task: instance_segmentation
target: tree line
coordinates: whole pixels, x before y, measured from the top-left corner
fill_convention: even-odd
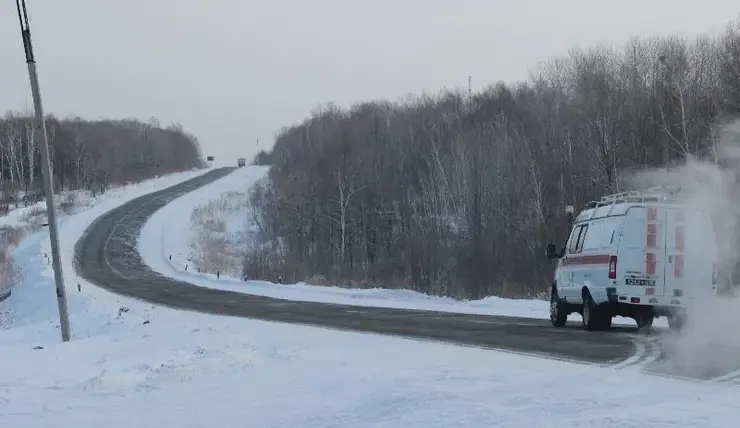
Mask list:
[[[188,133],[177,123],[163,128],[155,117],[145,121],[130,118],[124,119],[85,120],[78,117],[59,118],[49,115],[46,119],[47,133],[55,187],[54,191],[84,189],[96,194],[104,192],[110,185],[141,181],[159,175],[204,166],[199,143],[195,136]],[[40,153],[36,137],[38,130],[31,115],[9,111],[0,121],[0,206],[6,207],[24,201],[38,201],[43,195]]]
[[[533,296],[548,289],[554,265],[543,256],[548,242],[562,242],[567,232],[563,207],[574,203],[577,207],[604,194],[625,190],[624,171],[679,163],[689,154],[717,159],[720,127],[740,113],[740,21],[733,21],[719,36],[635,38],[620,46],[603,45],[573,50],[567,55],[546,60],[525,81],[512,84],[496,83],[477,93],[451,89],[398,102],[380,101],[364,102],[345,109],[329,104],[317,109],[301,123],[282,129],[271,151],[257,154],[254,163],[271,165],[268,181],[252,191],[250,198],[258,228],[258,245],[244,257],[244,275],[288,281],[320,281],[338,285],[408,288],[427,293],[463,298]]]

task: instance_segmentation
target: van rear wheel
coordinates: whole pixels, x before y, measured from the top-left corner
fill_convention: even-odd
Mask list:
[[[610,314],[596,304],[593,300],[590,294],[584,290],[583,297],[582,321],[585,329],[589,331],[594,331],[608,329],[611,325],[612,320]]]
[[[643,330],[648,330],[652,327],[654,319],[653,313],[648,311],[644,311],[636,315],[634,319],[637,323],[638,329]]]
[[[677,313],[668,315],[667,319],[669,328],[674,331],[680,331],[683,327],[686,321],[684,315]]]
[[[583,294],[583,311],[581,315],[583,319],[583,327],[587,330],[599,330],[599,311],[595,302],[591,297],[591,293],[584,291]]]

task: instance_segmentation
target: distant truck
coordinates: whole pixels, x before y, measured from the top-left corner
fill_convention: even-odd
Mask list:
[[[238,158],[238,167],[245,167],[246,165],[246,158]]]

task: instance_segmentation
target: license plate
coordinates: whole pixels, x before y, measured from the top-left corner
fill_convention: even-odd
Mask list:
[[[625,281],[625,285],[636,286],[655,286],[655,280],[651,279],[642,279],[630,278],[626,278]]]

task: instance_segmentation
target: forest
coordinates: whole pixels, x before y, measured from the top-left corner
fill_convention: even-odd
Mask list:
[[[85,190],[95,198],[113,186],[138,182],[160,175],[205,166],[198,140],[176,123],[163,128],[155,117],[145,122],[135,119],[119,119],[85,120],[78,117],[58,118],[50,114],[45,120],[55,194],[65,191]],[[30,113],[8,112],[0,121],[0,217],[7,215],[11,210],[32,205],[44,199],[44,191],[38,129]],[[9,251],[21,241],[29,229],[38,229],[40,222],[24,227],[5,225],[0,227],[0,297],[7,297],[7,292],[19,279],[21,268],[15,264]],[[76,192],[67,192],[59,202],[59,208],[69,213],[76,208]],[[24,216],[40,215],[45,222],[45,209],[28,211]]]
[[[204,166],[198,139],[186,132],[177,123],[163,128],[155,117],[145,122],[135,119],[110,119],[90,121],[75,117],[60,119],[49,115],[45,120],[56,193],[61,190],[88,190],[95,194],[104,192],[110,185],[141,181],[157,175]],[[43,192],[41,169],[41,158],[36,136],[38,131],[30,114],[8,112],[0,121],[0,205],[14,204],[29,199],[40,200]]]
[[[398,101],[367,101],[343,109],[331,103],[321,106],[302,122],[282,129],[271,151],[257,154],[254,164],[271,165],[268,179],[250,193],[252,216],[258,227],[258,245],[245,253],[243,270],[246,277],[356,287],[406,288],[430,294],[472,299],[488,296],[533,297],[548,289],[555,264],[543,255],[548,242],[562,242],[568,230],[563,208],[571,203],[577,207],[603,195],[624,190],[629,171],[684,162],[688,154],[716,160],[723,126],[737,118],[740,107],[740,20],[734,20],[718,36],[634,38],[620,46],[602,45],[574,49],[566,55],[542,61],[524,82],[492,84],[481,91],[445,90]]]

